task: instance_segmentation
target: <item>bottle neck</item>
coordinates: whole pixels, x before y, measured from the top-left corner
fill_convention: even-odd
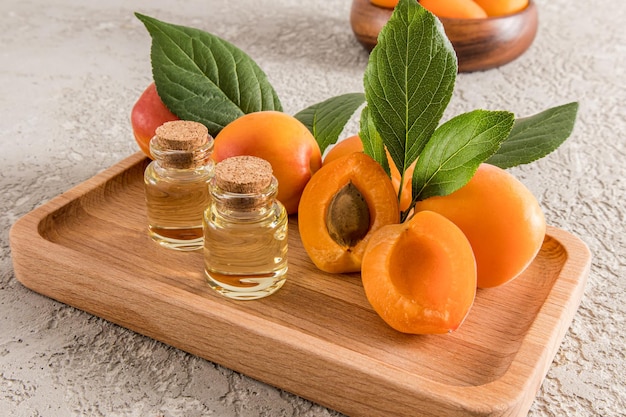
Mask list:
[[[215,208],[221,216],[240,219],[254,219],[264,217],[272,213],[278,189],[278,183],[275,177],[273,177],[268,187],[256,193],[250,194],[233,193],[223,189],[216,185],[215,178],[211,181],[209,189],[213,202]]]

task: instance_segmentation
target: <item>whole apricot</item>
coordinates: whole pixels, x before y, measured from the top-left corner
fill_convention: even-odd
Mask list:
[[[516,13],[522,10],[528,6],[529,0],[474,0],[487,14],[489,16],[499,16]]]
[[[385,226],[376,231],[371,238],[363,257],[361,275],[364,289],[368,300],[380,317],[393,328],[403,333],[420,334],[436,334],[454,331],[462,324],[474,302],[476,291],[476,266],[471,246],[463,232],[449,220],[435,212],[423,211],[416,214],[405,223]]]
[[[152,158],[149,147],[149,142],[154,136],[157,128],[166,122],[180,119],[167,108],[160,98],[157,92],[155,83],[152,81],[140,96],[132,108],[130,117],[132,130],[136,141],[140,148],[148,157]]]
[[[393,9],[398,4],[399,0],[370,0],[370,2],[374,5],[385,8]]]
[[[218,162],[233,156],[247,155],[256,156],[266,160],[272,165],[273,172],[278,181],[279,187],[277,199],[283,204],[290,215],[297,212],[299,201],[304,188],[314,174],[322,166],[322,161],[320,149],[315,139],[307,127],[294,117],[280,111],[259,111],[241,116],[224,127],[214,139],[213,159]]]
[[[446,196],[429,198],[417,203],[415,207],[416,212],[425,210],[437,212],[455,223],[467,237],[471,245],[476,259],[478,276],[478,287],[482,288],[499,286],[512,280],[521,274],[533,260],[541,248],[546,232],[546,225],[544,215],[538,202],[530,190],[511,174],[503,169],[485,163],[481,165],[468,183],[458,190]]]
[[[324,157],[323,164],[327,164],[336,159],[354,152],[364,152],[362,141],[358,135],[354,135],[340,141],[331,148]],[[408,209],[412,200],[412,177],[416,162],[414,162],[406,169],[402,192],[399,203],[399,207],[401,211]],[[401,175],[388,151],[387,158],[390,169],[392,183],[396,191],[396,196],[400,191]]]
[[[419,0],[419,3],[425,8],[438,17],[445,18],[468,18],[475,19],[486,18],[487,14],[477,3],[472,0]]]
[[[301,241],[305,250],[315,265],[322,271],[333,273],[360,272],[362,257],[371,235],[382,226],[399,222],[399,211],[395,191],[389,177],[378,163],[362,152],[354,152],[323,166],[311,179],[304,189],[298,211],[298,223]]]

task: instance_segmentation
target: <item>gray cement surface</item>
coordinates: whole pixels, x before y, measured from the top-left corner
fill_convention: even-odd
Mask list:
[[[130,108],[151,79],[148,32],[133,14],[134,10],[167,21],[207,30],[232,42],[251,55],[270,77],[288,114],[337,94],[362,91],[362,75],[369,56],[354,39],[349,23],[350,0],[154,0],[90,2],[75,0],[2,0],[0,8],[0,415],[18,417],[89,416],[212,416],[231,417],[274,416],[337,417],[338,413],[142,336],[28,290],[15,279],[9,247],[9,228],[17,219],[57,195],[137,151],[129,123]],[[537,195],[549,223],[579,236],[590,248],[594,258],[584,298],[532,406],[529,416],[621,416],[626,408],[624,303],[626,267],[625,186],[626,140],[626,73],[626,7],[623,2],[604,0],[577,2],[562,0],[537,0],[540,16],[539,34],[530,50],[514,63],[488,71],[460,75],[448,113],[452,115],[478,108],[511,110],[521,117],[570,101],[580,101],[579,119],[571,137],[559,150],[538,162],[511,170]],[[353,119],[347,129],[356,132],[357,124]]]

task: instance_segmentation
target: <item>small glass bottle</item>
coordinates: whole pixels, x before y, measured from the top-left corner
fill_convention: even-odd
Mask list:
[[[228,158],[217,164],[214,177],[210,184],[211,203],[204,213],[204,255],[205,275],[210,286],[218,292],[229,298],[243,300],[262,298],[275,292],[284,284],[288,267],[287,254],[288,217],[285,208],[276,198],[279,183],[272,174],[272,168],[268,161],[252,156],[237,156]]]
[[[208,190],[208,184],[214,174],[214,163],[211,157],[213,146],[213,140],[205,126],[197,122],[177,120],[165,123],[156,130],[156,135],[150,140],[150,151],[154,159],[145,169],[144,182],[149,234],[154,241],[165,247],[178,250],[187,251],[202,249],[203,245],[202,216],[204,211],[209,204],[210,198]]]

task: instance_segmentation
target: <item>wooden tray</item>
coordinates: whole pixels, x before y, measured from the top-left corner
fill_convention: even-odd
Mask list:
[[[15,223],[9,234],[16,278],[30,289],[160,341],[351,416],[526,416],[580,301],[591,262],[587,247],[577,238],[551,226],[538,258],[521,277],[504,287],[478,291],[476,302],[463,326],[456,333],[434,336],[408,336],[391,330],[373,311],[366,300],[358,275],[329,275],[316,270],[300,244],[295,219],[291,219],[288,281],[278,293],[261,300],[237,302],[222,298],[205,285],[201,252],[181,253],[161,248],[148,238],[144,210],[142,175],[147,161],[139,152],[27,214]]]

